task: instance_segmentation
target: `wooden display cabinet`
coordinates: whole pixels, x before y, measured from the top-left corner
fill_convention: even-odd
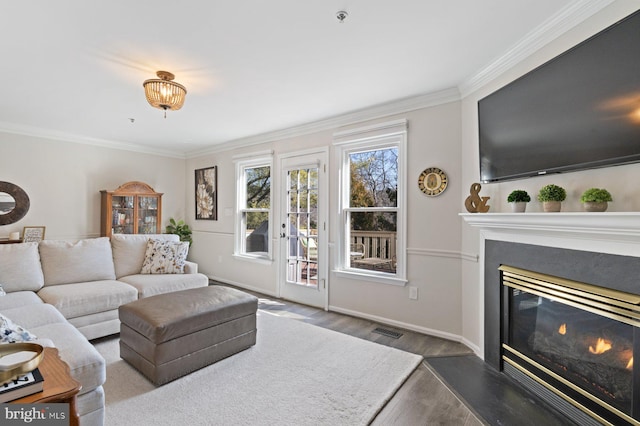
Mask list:
[[[124,184],[112,191],[101,190],[101,236],[109,237],[113,234],[161,234],[161,198],[163,194],[155,192],[153,188],[142,182],[133,181]]]

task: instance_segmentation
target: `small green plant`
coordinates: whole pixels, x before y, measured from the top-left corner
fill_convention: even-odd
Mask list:
[[[532,200],[531,199],[528,193],[524,190],[513,190],[508,196],[507,200],[509,203],[514,202],[529,202]]]
[[[189,225],[185,224],[183,220],[176,221],[172,218],[170,218],[169,223],[166,228],[166,233],[171,234],[175,234],[180,237],[180,241],[184,241],[189,242],[190,246],[192,243],[192,232]]]
[[[608,202],[612,201],[612,197],[610,193],[605,189],[594,188],[590,188],[583,192],[580,198],[581,202],[585,203],[586,202],[596,202],[598,203],[603,202]]]
[[[558,201],[560,202],[566,200],[566,193],[565,189],[561,187],[554,184],[548,184],[540,189],[538,196],[538,201],[542,202],[553,201]]]

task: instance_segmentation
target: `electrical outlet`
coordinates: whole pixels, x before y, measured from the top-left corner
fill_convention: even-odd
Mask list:
[[[418,288],[416,287],[411,287],[410,285],[409,290],[409,299],[413,300],[417,300],[418,298]]]

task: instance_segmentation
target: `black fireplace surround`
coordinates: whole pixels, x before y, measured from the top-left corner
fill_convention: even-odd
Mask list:
[[[502,286],[500,272],[498,268],[502,265],[518,268],[633,294],[640,294],[640,258],[634,257],[565,249],[492,240],[485,240],[485,247],[485,363],[501,371],[503,367],[502,346],[505,327],[509,318],[504,305],[505,293]]]

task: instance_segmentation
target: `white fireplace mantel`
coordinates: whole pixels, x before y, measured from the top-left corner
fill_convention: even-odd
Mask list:
[[[487,228],[495,228],[516,231],[544,232],[548,231],[577,234],[622,235],[640,239],[640,212],[619,212],[607,213],[569,212],[565,213],[464,213],[460,214],[467,223],[474,227]]]
[[[464,213],[460,214],[464,221],[471,226],[480,229],[482,239],[491,239],[565,248],[634,256],[640,257],[640,212],[606,212],[602,213],[584,212],[561,212],[559,213]]]

